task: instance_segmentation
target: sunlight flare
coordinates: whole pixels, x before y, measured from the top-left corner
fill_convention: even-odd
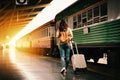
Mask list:
[[[63,10],[78,0],[53,0],[47,7],[42,10],[42,12],[41,12],[35,17],[33,19],[30,23],[25,26],[23,30],[22,30],[8,43],[9,45],[15,43],[16,40],[29,33],[36,29],[42,25],[46,23],[55,18],[55,15],[59,13],[59,12]]]

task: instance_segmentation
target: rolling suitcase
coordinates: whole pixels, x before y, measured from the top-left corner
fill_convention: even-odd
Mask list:
[[[75,73],[76,71],[77,70],[83,70],[84,69],[85,71],[87,67],[85,59],[84,54],[79,54],[78,51],[77,45],[78,44],[74,43],[75,45],[76,53],[75,55],[74,51],[72,47],[72,52],[73,54],[71,58],[73,69]]]

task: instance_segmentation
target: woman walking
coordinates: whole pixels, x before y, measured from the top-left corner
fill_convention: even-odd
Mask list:
[[[63,74],[67,72],[67,68],[70,60],[70,48],[72,47],[71,44],[73,36],[72,30],[71,30],[65,22],[65,21],[62,20],[60,23],[59,29],[57,30],[56,37],[60,38],[59,39],[59,49],[60,53],[61,63],[62,68],[60,72]]]

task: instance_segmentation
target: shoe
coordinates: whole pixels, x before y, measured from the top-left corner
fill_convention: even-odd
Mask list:
[[[63,74],[65,74],[67,72],[65,68],[66,67],[63,67],[60,72]]]
[[[60,72],[63,73],[65,69],[65,67],[63,67]]]

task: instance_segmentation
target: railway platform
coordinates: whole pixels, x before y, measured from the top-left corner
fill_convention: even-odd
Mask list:
[[[17,51],[14,49],[6,49],[2,51],[1,50],[0,57],[0,80],[116,80],[113,78],[108,76],[102,75],[98,73],[93,72],[88,70],[84,72],[79,72],[79,74],[74,74],[72,67],[73,66],[69,66],[68,69],[68,70],[66,75],[62,75],[60,72],[61,67],[60,64],[60,60],[58,59],[46,56],[42,56],[34,55],[28,53]]]

